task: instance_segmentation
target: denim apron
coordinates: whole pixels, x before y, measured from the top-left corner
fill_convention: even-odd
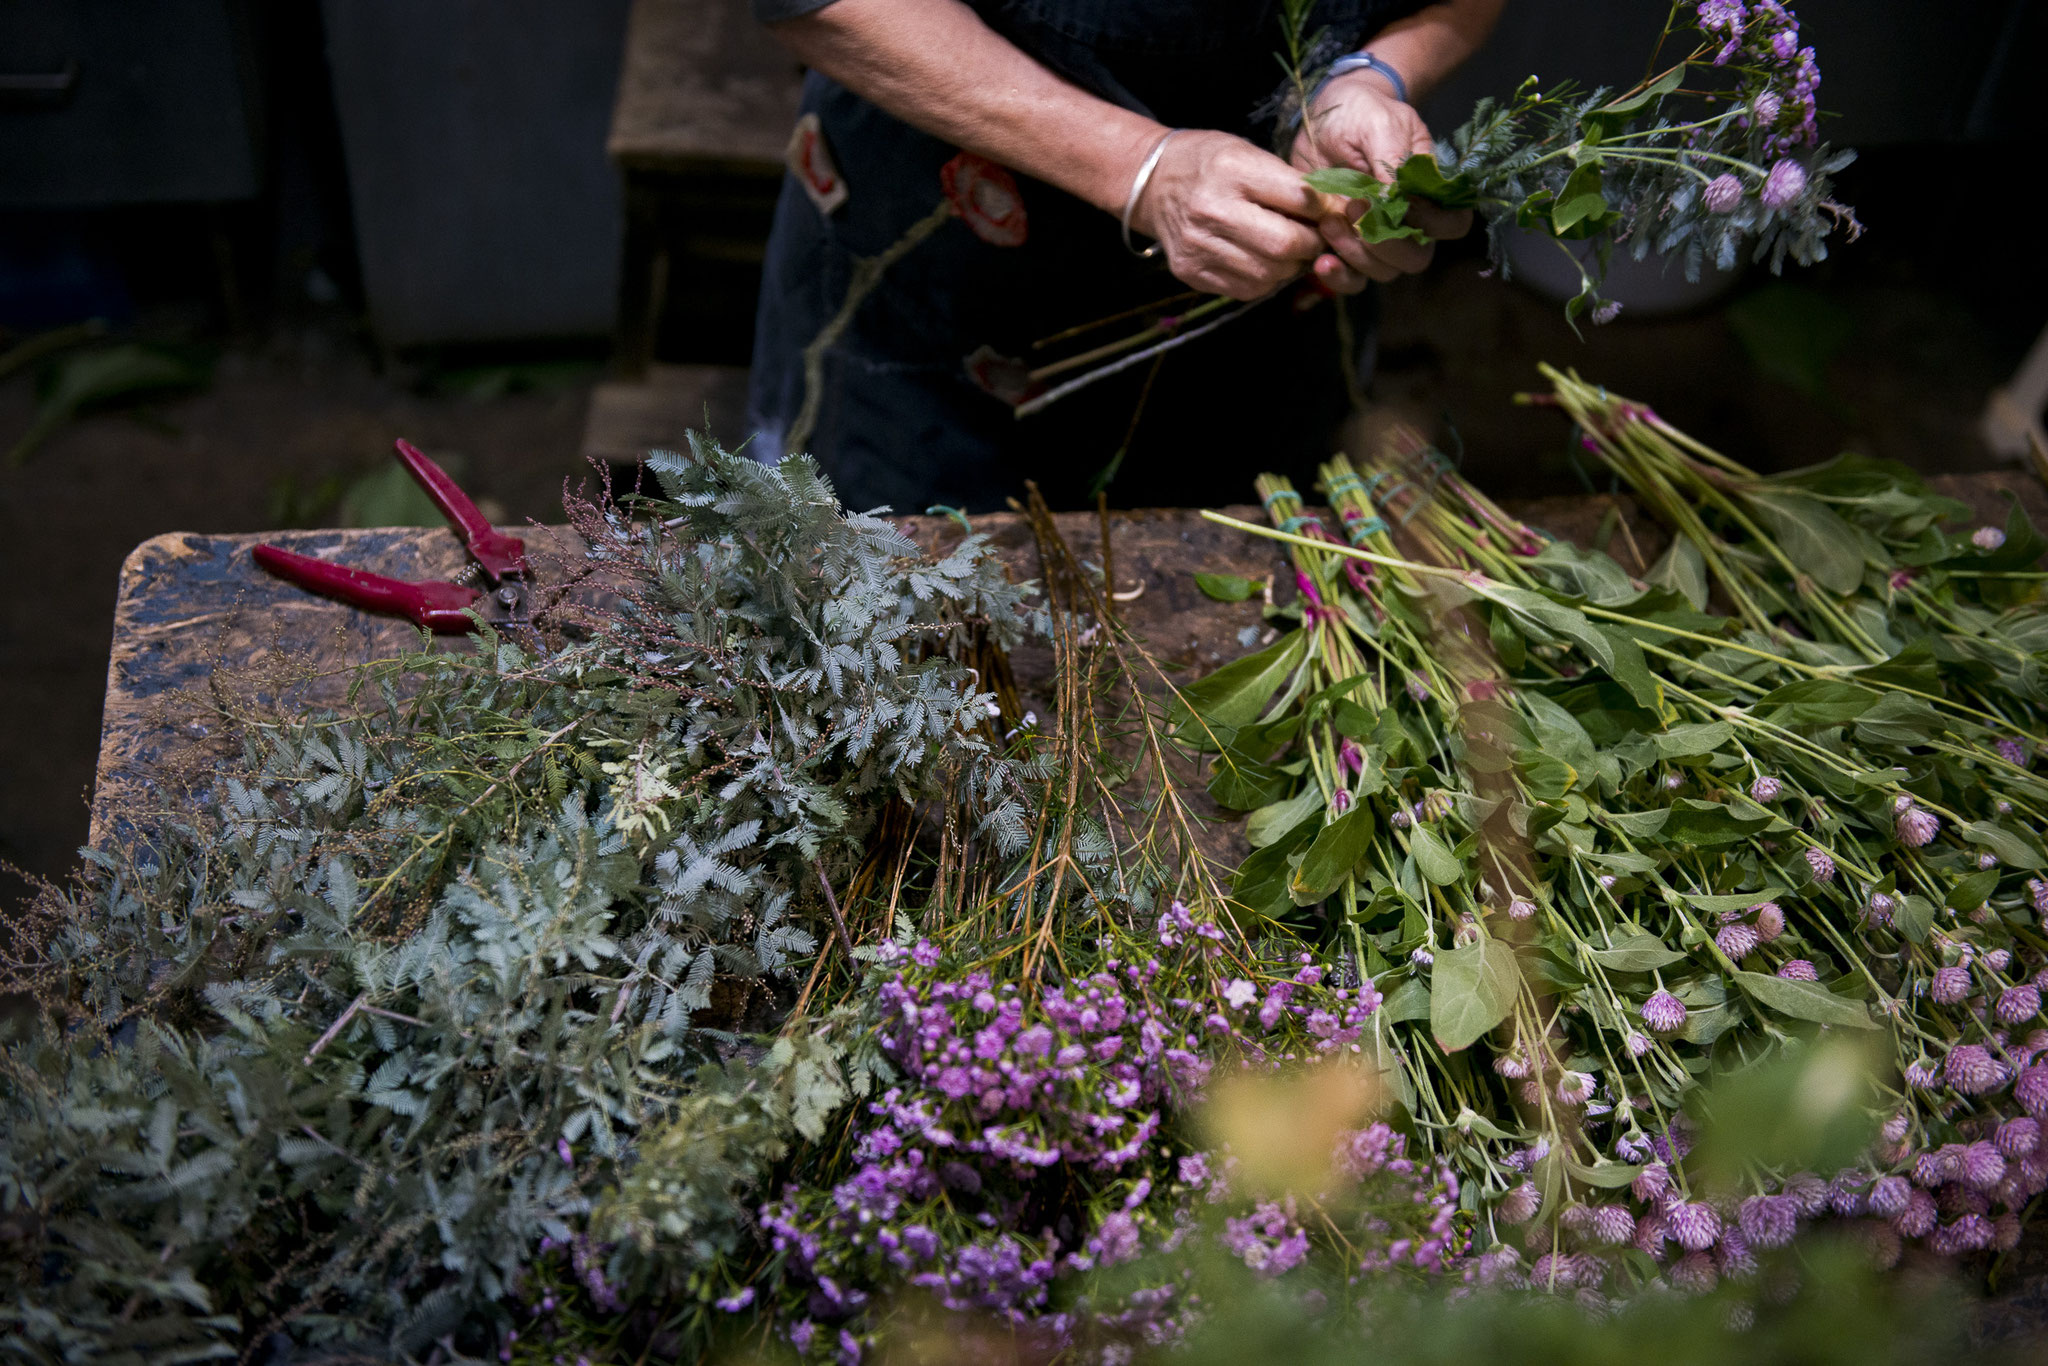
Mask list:
[[[1021,246],[992,245],[955,217],[892,264],[824,357],[820,400],[807,442],[849,507],[918,512],[935,503],[977,511],[997,508],[1035,478],[1055,506],[1081,506],[1094,479],[1129,440],[1110,495],[1119,505],[1191,505],[1249,501],[1254,476],[1265,469],[1310,476],[1349,407],[1336,307],[1296,308],[1291,289],[1167,355],[1156,370],[1144,362],[1024,418],[970,379],[964,359],[980,348],[1041,364],[1032,342],[1181,291],[1160,260],[1142,261],[1123,249],[1116,220],[1052,186],[1018,175],[1029,231]],[[749,420],[761,455],[779,453],[805,401],[804,351],[846,300],[856,260],[880,255],[941,202],[941,168],[958,150],[918,131],[813,71],[803,93],[849,196],[827,216],[793,177],[785,176],[767,252],[749,391]],[[1173,127],[1223,128],[1268,145],[1273,128],[1255,124],[1254,111],[1280,84],[1281,33],[1275,0],[972,0],[984,21],[1024,51],[1086,90]],[[1311,26],[1353,46],[1425,0],[1320,0]],[[1360,354],[1369,350],[1371,300],[1347,301]],[[1135,319],[1091,333],[1081,346],[1109,341],[1141,325]]]

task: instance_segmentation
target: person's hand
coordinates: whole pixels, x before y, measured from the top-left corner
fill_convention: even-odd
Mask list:
[[[1332,166],[1363,171],[1385,182],[1411,154],[1432,152],[1434,144],[1428,128],[1413,107],[1395,97],[1384,77],[1368,69],[1343,74],[1324,85],[1291,149],[1291,164],[1302,173]],[[1398,239],[1372,245],[1361,240],[1352,226],[1368,207],[1361,201],[1350,201],[1344,213],[1322,216],[1317,226],[1327,248],[1313,263],[1315,277],[1337,292],[1356,292],[1371,280],[1384,282],[1425,269],[1433,257],[1433,245]],[[1470,210],[1450,211],[1425,201],[1411,201],[1407,221],[1434,239],[1460,238],[1471,228]]]
[[[1262,298],[1301,273],[1328,246],[1316,223],[1337,213],[1343,201],[1310,189],[1287,163],[1239,137],[1216,131],[1190,129],[1178,133],[1167,145],[1132,214],[1132,229],[1160,241],[1173,274],[1193,289],[1247,301]]]

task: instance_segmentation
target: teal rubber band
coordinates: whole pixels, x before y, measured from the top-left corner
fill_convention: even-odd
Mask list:
[[[1319,524],[1318,519],[1312,516],[1299,515],[1289,517],[1283,521],[1279,529],[1284,534],[1298,534],[1302,528],[1312,524]]]
[[[1298,498],[1297,494],[1291,490],[1276,490],[1262,498],[1262,505],[1269,514],[1274,510],[1274,502],[1281,499],[1292,498]]]
[[[1347,525],[1350,543],[1355,547],[1361,545],[1369,535],[1388,532],[1390,528],[1383,518],[1376,515]]]
[[[1327,489],[1328,494],[1333,499],[1346,492],[1356,492],[1363,496],[1365,495],[1365,487],[1359,477],[1354,473],[1341,474],[1328,482]]]

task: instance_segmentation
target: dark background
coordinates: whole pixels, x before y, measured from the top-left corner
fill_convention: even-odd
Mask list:
[[[556,519],[564,480],[581,478],[588,398],[613,361],[625,226],[619,173],[605,155],[630,0],[0,0],[0,780],[0,858],[35,876],[62,876],[84,832],[118,564],[135,543],[158,533],[417,521],[420,505],[388,477],[390,440],[402,434],[444,459],[501,520]],[[1415,420],[1463,447],[1469,473],[1503,496],[1582,487],[1562,429],[1512,402],[1540,359],[1574,366],[1759,467],[1785,467],[1852,447],[1935,471],[1991,467],[1975,427],[1989,389],[2007,380],[2048,317],[2035,210],[2043,166],[2038,72],[2048,24],[2039,0],[1826,0],[1797,6],[1824,71],[1830,138],[1865,153],[1840,181],[1869,231],[1814,271],[1746,275],[1663,317],[1646,304],[1578,338],[1553,299],[1488,277],[1477,241],[1446,246],[1433,272],[1387,290],[1371,421]],[[1657,0],[1513,0],[1494,44],[1424,110],[1438,128],[1455,123],[1478,94],[1509,92],[1523,75],[1632,80],[1665,9]],[[655,358],[672,364],[745,365],[758,267],[760,205],[710,198],[672,252],[682,274],[654,320]],[[1117,487],[1119,505],[1170,502],[1170,491]],[[1645,300],[1676,281],[1638,281]]]

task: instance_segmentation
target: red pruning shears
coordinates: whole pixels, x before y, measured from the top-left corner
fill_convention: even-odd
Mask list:
[[[472,608],[494,623],[520,624],[527,620],[529,581],[523,540],[497,531],[443,469],[408,441],[396,441],[396,455],[463,539],[476,565],[467,572],[472,578],[479,570],[495,587],[483,605],[484,592],[463,583],[448,581],[403,581],[306,556],[265,543],[253,548],[254,559],[267,571],[311,591],[371,611],[399,615],[435,632],[461,634],[477,630]]]

